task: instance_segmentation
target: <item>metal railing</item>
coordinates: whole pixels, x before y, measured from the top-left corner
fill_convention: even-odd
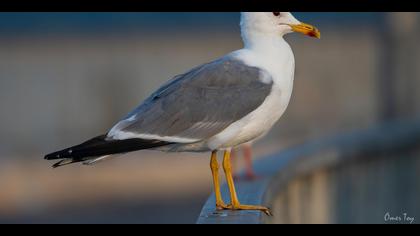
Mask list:
[[[254,181],[246,182],[237,182],[237,190],[242,202],[248,204],[266,205],[270,207],[274,215],[270,217],[260,212],[254,211],[216,211],[214,194],[207,200],[197,221],[200,224],[237,223],[251,223],[255,224],[270,223],[418,223],[420,218],[420,149],[420,119],[409,120],[385,123],[370,129],[336,136],[310,142],[289,149],[257,161],[254,165],[257,175],[261,177]],[[222,188],[223,197],[227,200],[229,195],[225,184]]]

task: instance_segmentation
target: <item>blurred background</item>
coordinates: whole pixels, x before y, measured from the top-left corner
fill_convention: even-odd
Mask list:
[[[198,64],[204,63],[242,47],[239,29],[239,13],[0,13],[0,223],[194,223],[212,188],[208,154],[183,153],[171,154],[147,151],[137,152],[92,166],[73,165],[53,170],[51,164],[43,159],[44,154],[78,143],[105,132],[164,82]],[[254,146],[256,158],[311,140],[337,133],[365,128],[383,121],[414,116],[420,112],[420,80],[419,13],[294,13],[297,18],[318,27],[322,33],[322,40],[316,40],[295,33],[286,36],[294,51],[296,60],[295,86],[288,110],[272,131]]]

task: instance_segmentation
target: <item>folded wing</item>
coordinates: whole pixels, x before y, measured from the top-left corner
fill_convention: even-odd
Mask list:
[[[259,68],[246,65],[241,61],[231,57],[226,57],[197,67],[184,74],[177,76],[166,84],[153,94],[142,104],[112,128],[108,134],[108,138],[121,140],[132,138],[152,139],[180,143],[192,143],[207,139],[217,134],[234,122],[240,119],[259,107],[270,93],[272,86],[271,76],[265,71]]]

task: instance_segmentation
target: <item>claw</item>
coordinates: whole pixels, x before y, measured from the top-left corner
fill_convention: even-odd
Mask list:
[[[270,209],[266,207],[260,206],[246,205],[242,205],[232,206],[232,204],[226,205],[222,205],[218,204],[220,205],[216,205],[216,209],[219,210],[233,210],[231,211],[240,210],[256,210],[261,211],[267,215],[268,216],[273,216]]]
[[[268,207],[267,209],[263,210],[262,211],[268,216],[273,216],[272,212],[271,211]]]
[[[216,204],[216,210],[224,210],[229,209],[229,205],[223,204]]]

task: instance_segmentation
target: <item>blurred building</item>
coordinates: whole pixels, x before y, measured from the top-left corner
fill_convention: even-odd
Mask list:
[[[14,186],[15,190],[0,189],[0,209],[15,216],[11,218],[0,213],[0,220],[18,221],[20,212],[28,212],[25,219],[32,220],[31,216],[50,208],[49,200],[56,202],[54,208],[61,204],[57,199],[61,190],[68,194],[72,192],[61,188],[53,199],[44,198],[49,194],[44,191],[35,191],[38,185],[24,178],[37,178],[44,183],[43,188],[60,188],[58,177],[70,179],[76,174],[76,180],[67,180],[67,184],[82,191],[75,194],[84,199],[83,191],[94,194],[84,189],[101,182],[105,177],[115,185],[122,183],[112,180],[118,177],[123,181],[147,176],[140,165],[139,172],[125,177],[127,166],[117,160],[109,164],[104,163],[94,171],[90,169],[71,168],[59,173],[48,170],[49,164],[42,160],[43,154],[71,145],[105,132],[117,121],[144,99],[162,83],[196,65],[214,59],[242,46],[239,31],[239,13],[1,13],[0,18],[0,118],[0,162],[4,164],[0,168],[0,184],[9,179],[22,178]],[[297,18],[317,26],[322,31],[322,40],[316,40],[298,35],[288,35],[287,39],[293,48],[296,59],[295,88],[288,110],[272,132],[257,145],[262,149],[270,146],[283,147],[339,132],[367,127],[382,120],[395,117],[416,115],[420,110],[420,98],[416,90],[420,86],[418,32],[419,14],[412,13],[296,13]],[[195,159],[193,154],[185,154],[188,158],[173,158],[167,155],[151,154],[159,160],[145,166],[156,171],[169,172],[168,162],[194,163],[197,171],[189,172],[185,177],[192,178],[201,175],[207,175],[207,158]],[[211,188],[210,178],[202,177],[190,186],[202,186],[191,190],[182,190],[188,195],[201,197],[193,209],[198,213],[201,201],[205,199]],[[113,189],[105,186],[97,190],[99,194],[83,204],[88,204]],[[112,195],[118,199],[136,198],[148,190],[144,189],[130,196]],[[162,184],[162,194],[168,196],[179,190],[174,189],[164,192],[170,184]],[[134,188],[129,183],[119,193]],[[136,188],[142,188],[141,182],[132,181]],[[156,175],[156,182],[169,180]],[[144,161],[130,159],[131,164]],[[183,202],[182,209],[190,204]],[[25,195],[24,200],[15,201]],[[201,183],[209,184],[205,188]],[[56,180],[48,182],[51,177]]]

